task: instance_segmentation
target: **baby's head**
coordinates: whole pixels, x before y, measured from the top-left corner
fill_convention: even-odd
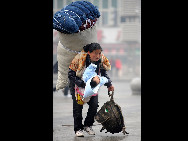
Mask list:
[[[90,83],[91,87],[91,88],[95,88],[100,82],[100,78],[97,76],[96,76],[92,78]]]

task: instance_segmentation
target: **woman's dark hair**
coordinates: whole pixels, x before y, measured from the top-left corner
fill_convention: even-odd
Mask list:
[[[83,47],[84,51],[86,52],[90,51],[88,52],[93,52],[94,50],[101,49],[99,50],[103,51],[101,46],[99,45],[101,44],[95,43],[90,43],[92,44],[87,44],[87,45]]]

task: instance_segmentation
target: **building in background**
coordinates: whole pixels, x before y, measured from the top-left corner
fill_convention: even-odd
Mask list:
[[[141,0],[85,0],[89,1],[98,7],[101,15],[97,22],[97,35],[98,41],[101,45],[103,49],[105,55],[112,60],[119,59],[122,61],[122,76],[140,76],[141,51]],[[77,0],[53,0],[53,14],[72,2]],[[56,30],[53,31],[54,53],[54,64],[56,61],[56,49],[58,41],[58,36]]]

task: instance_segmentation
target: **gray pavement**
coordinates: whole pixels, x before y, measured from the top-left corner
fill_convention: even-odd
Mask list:
[[[85,137],[75,137],[73,122],[73,118],[72,109],[73,105],[72,102],[72,98],[70,97],[70,93],[69,91],[69,96],[64,96],[62,92],[62,90],[57,91],[53,93],[53,141],[108,141],[140,141],[141,139],[141,96],[139,95],[132,95],[130,85],[130,81],[124,80],[119,81],[117,80],[118,81],[113,81],[113,84],[115,88],[114,97],[114,101],[121,107],[124,118],[126,129],[126,131],[130,133],[127,135],[123,135],[123,133],[118,133],[112,134],[108,132],[106,134],[104,129],[103,132],[99,132],[102,126],[101,124],[97,123],[97,121],[94,122],[93,130],[95,131],[96,135],[94,136],[88,135],[85,131],[84,133]],[[104,86],[102,86],[99,91],[99,104],[98,111],[105,102],[110,100],[107,93],[107,88]],[[83,122],[87,114],[88,106],[86,103],[83,108]],[[56,77],[54,77],[54,84],[56,81]]]

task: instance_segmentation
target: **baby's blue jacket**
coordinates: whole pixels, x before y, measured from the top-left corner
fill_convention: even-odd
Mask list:
[[[84,94],[83,98],[84,96],[84,98],[94,95],[92,94],[96,94],[101,86],[108,82],[108,79],[105,77],[97,75],[97,73],[95,71],[97,67],[98,66],[92,63],[85,69],[85,71],[83,75],[83,80],[86,84]],[[96,76],[97,76],[100,78],[100,82],[96,87],[92,89],[90,85],[91,79]]]

